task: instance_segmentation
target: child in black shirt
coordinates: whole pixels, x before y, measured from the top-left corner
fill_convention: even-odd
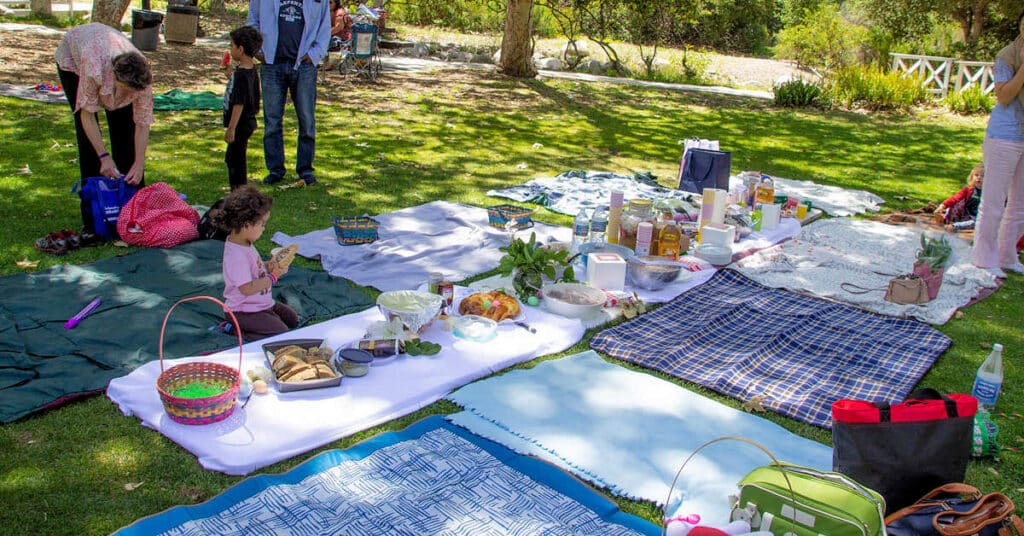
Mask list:
[[[238,62],[238,66],[230,76],[224,98],[224,112],[225,140],[228,144],[225,159],[228,168],[229,182],[232,191],[247,183],[247,161],[246,157],[248,142],[256,127],[256,115],[259,109],[261,96],[259,77],[254,65],[253,56],[261,50],[263,39],[261,34],[254,28],[246,26],[233,30],[230,34],[231,43],[230,52],[231,58]]]

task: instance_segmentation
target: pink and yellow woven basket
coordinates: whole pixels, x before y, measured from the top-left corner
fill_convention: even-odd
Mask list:
[[[162,372],[155,383],[165,410],[172,421],[188,425],[198,425],[214,423],[228,418],[234,411],[241,381],[242,351],[241,329],[237,329],[238,323],[232,311],[221,301],[208,296],[195,296],[177,301],[166,314],[161,328],[158,351]],[[238,369],[212,362],[194,362],[177,365],[165,370],[163,356],[163,345],[165,329],[170,315],[174,308],[183,303],[203,299],[213,301],[222,306],[233,320],[239,347],[239,364]],[[183,387],[197,381],[222,388],[221,392],[215,395],[198,398],[182,398],[172,394]]]

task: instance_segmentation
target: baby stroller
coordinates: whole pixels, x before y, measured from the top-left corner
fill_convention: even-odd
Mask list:
[[[378,28],[376,24],[357,23],[352,25],[351,38],[346,44],[342,51],[343,57],[338,65],[338,71],[341,75],[345,76],[350,74],[366,78],[375,82],[380,73],[382,66],[378,48]]]

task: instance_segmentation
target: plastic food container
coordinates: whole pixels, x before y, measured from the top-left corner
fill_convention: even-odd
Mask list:
[[[658,290],[676,281],[685,265],[681,263],[650,256],[642,257],[632,256],[626,259],[627,265],[627,278],[631,285],[648,290]]]
[[[580,245],[579,252],[584,268],[587,268],[589,253],[613,253],[618,254],[621,258],[625,259],[634,254],[634,251],[626,247],[605,242],[591,242]]]
[[[558,283],[544,286],[543,295],[545,307],[552,313],[572,318],[577,318],[593,316],[600,312],[607,298],[604,292],[593,287],[576,283]]]
[[[345,348],[338,351],[335,357],[336,368],[341,371],[344,376],[351,377],[358,377],[365,376],[369,371],[370,364],[374,359],[373,355],[364,350],[356,348]]]
[[[453,336],[460,339],[476,342],[486,342],[491,340],[496,337],[497,324],[495,321],[478,315],[464,315],[456,318],[453,322]]]

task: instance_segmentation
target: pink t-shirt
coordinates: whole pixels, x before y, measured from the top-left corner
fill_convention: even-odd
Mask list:
[[[95,113],[102,108],[106,110],[116,110],[134,102],[133,118],[137,126],[148,126],[153,124],[153,99],[151,86],[136,92],[131,98],[117,100],[115,90],[115,78],[112,65],[113,58],[124,53],[139,52],[127,37],[119,31],[100,23],[90,23],[72,28],[66,32],[55,53],[55,59],[60,69],[76,73],[80,77],[75,111],[82,110]]]
[[[266,276],[266,270],[257,250],[252,246],[245,246],[226,240],[224,248],[222,273],[225,284],[224,295],[226,305],[234,312],[257,312],[267,310],[275,305],[270,288],[246,297],[241,291],[239,287],[252,281]]]

